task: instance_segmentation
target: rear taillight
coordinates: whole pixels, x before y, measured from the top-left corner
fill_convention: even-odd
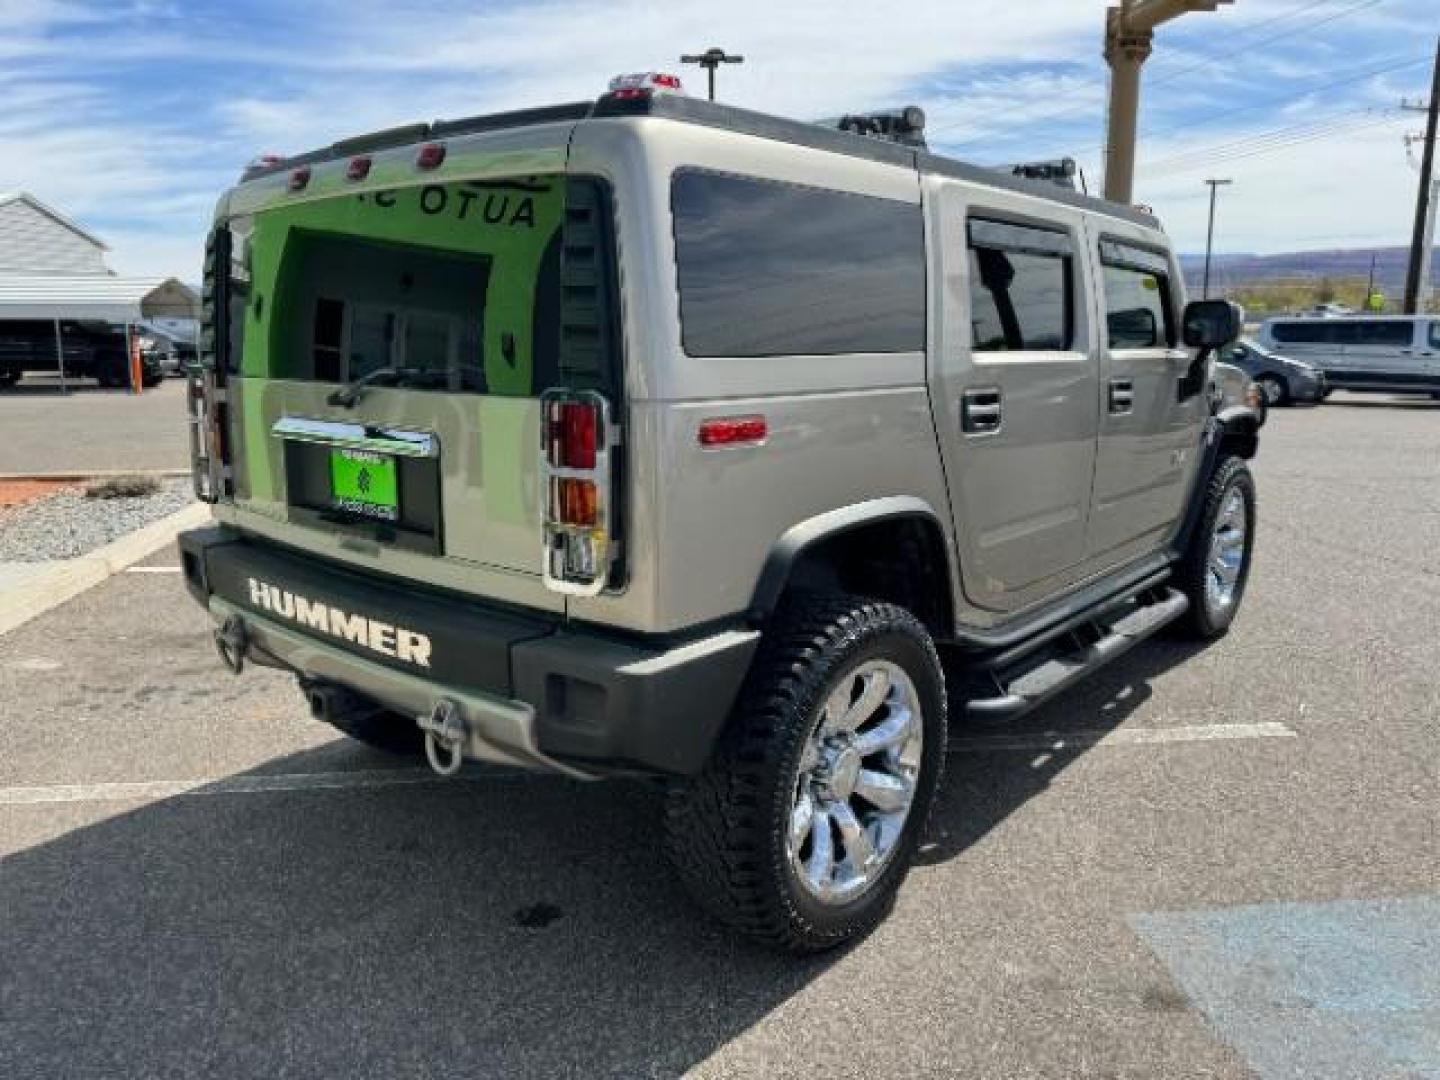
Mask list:
[[[544,523],[544,578],[547,586],[557,591],[580,595],[596,595],[605,588],[614,554],[612,527],[611,450],[614,442],[607,401],[600,394],[588,391],[548,390],[541,397],[542,419],[542,470],[545,494]]]

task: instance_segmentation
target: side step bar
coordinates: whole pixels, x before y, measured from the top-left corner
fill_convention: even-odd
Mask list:
[[[995,683],[1001,691],[1000,696],[971,699],[965,706],[967,719],[988,723],[1004,723],[1018,718],[1126,652],[1184,614],[1190,605],[1187,597],[1174,588],[1163,587],[1150,593],[1155,598],[1112,616],[1104,616],[1071,633],[1076,647],[1070,652],[1043,654],[1047,657],[1032,665],[996,676]],[[1080,644],[1087,635],[1089,643]]]

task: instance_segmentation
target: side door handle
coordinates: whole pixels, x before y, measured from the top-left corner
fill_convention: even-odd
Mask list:
[[[961,428],[964,433],[976,435],[992,434],[998,432],[1002,425],[1001,391],[995,388],[965,390],[963,393],[961,407]]]
[[[1128,379],[1112,379],[1109,384],[1108,395],[1108,410],[1111,415],[1129,415],[1133,413],[1134,407],[1134,391],[1133,380]]]

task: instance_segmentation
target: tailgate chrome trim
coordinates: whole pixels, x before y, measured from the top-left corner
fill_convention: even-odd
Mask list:
[[[439,457],[439,442],[433,434],[343,421],[284,416],[273,425],[271,433],[283,439],[404,457],[430,458]]]

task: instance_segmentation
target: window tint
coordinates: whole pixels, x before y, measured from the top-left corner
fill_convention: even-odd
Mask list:
[[[683,344],[691,356],[752,356],[917,351],[924,349],[925,317],[923,228],[920,206],[775,182],[686,169],[677,172],[671,187]]]
[[[1109,347],[1113,349],[1130,349],[1173,346],[1176,342],[1169,260],[1161,253],[1120,241],[1107,239],[1100,242],[1106,305]]]
[[[1286,323],[1277,323],[1272,326],[1271,333],[1276,341],[1286,343],[1309,344],[1331,344],[1337,341],[1334,324],[1318,319],[1309,321]]]
[[[1058,351],[1070,348],[1073,340],[1072,290],[1073,258],[1069,240],[1066,234],[974,218],[968,225],[972,343],[975,351]]]
[[[1429,342],[1432,348],[1440,349],[1440,321],[1430,323],[1429,330]]]
[[[1375,321],[1373,322],[1361,322],[1350,324],[1354,334],[1353,343],[1363,345],[1392,346],[1407,346],[1413,343],[1413,328],[1411,323],[1402,321]]]

